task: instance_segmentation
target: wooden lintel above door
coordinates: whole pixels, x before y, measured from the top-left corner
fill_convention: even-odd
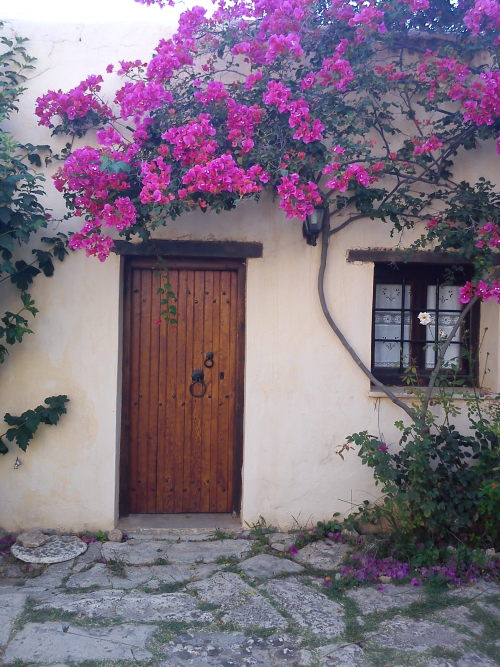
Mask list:
[[[223,241],[164,240],[151,240],[141,243],[133,243],[116,240],[114,250],[117,254],[127,256],[150,256],[191,258],[231,258],[237,259],[254,258],[261,258],[263,254],[263,244],[259,242]]]

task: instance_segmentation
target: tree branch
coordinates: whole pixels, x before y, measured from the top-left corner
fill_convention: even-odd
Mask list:
[[[415,412],[411,407],[402,401],[385,385],[373,375],[350,344],[334,320],[326,302],[324,290],[324,279],[327,265],[330,230],[329,225],[324,224],[323,228],[322,237],[321,258],[318,276],[318,293],[321,306],[324,315],[329,325],[353,360],[360,369],[378,389],[385,393],[392,402],[403,410],[415,421],[416,417]]]
[[[422,412],[423,414],[427,413],[428,407],[438,375],[442,368],[445,355],[455,335],[468,314],[479,299],[479,296],[474,296],[461,312],[456,322],[442,345],[438,347],[437,362],[430,376],[429,381],[422,403]]]

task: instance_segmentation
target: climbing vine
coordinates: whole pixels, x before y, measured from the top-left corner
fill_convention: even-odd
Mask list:
[[[4,124],[16,111],[19,98],[23,92],[27,75],[34,67],[34,60],[26,50],[26,39],[18,36],[9,37],[0,33],[0,282],[4,294],[11,284],[20,292],[18,306],[4,312],[0,319],[0,363],[6,362],[11,346],[21,343],[26,335],[33,333],[30,317],[35,317],[38,312],[35,302],[28,290],[37,275],[53,276],[54,270],[54,260],[62,261],[67,254],[67,236],[60,232],[52,236],[40,236],[41,247],[33,247],[33,241],[40,231],[46,228],[50,215],[39,200],[44,193],[43,187],[44,177],[33,168],[42,165],[41,155],[49,153],[49,146],[36,146],[20,142],[4,129]],[[0,454],[6,454],[8,449],[3,437],[18,444],[25,451],[40,423],[56,424],[66,409],[67,396],[61,395],[45,398],[45,404],[24,412],[18,417],[6,414],[4,419],[10,427],[0,438]],[[26,250],[29,246],[31,257],[27,257]]]

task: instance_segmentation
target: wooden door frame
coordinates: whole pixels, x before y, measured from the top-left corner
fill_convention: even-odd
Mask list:
[[[160,268],[163,264],[173,269],[226,270],[236,271],[238,292],[236,339],[235,400],[234,432],[233,436],[234,450],[232,512],[239,515],[241,506],[242,486],[244,394],[245,342],[246,287],[246,262],[244,258],[237,259],[206,256],[181,258],[177,255],[157,257],[150,255],[139,255],[135,253],[122,253],[128,255],[124,259],[123,284],[122,291],[123,296],[122,333],[122,396],[120,450],[119,516],[129,515],[128,481],[129,477],[129,449],[130,415],[128,410],[130,395],[129,371],[130,365],[130,356],[128,352],[130,345],[132,312],[131,303],[131,277],[133,268],[151,268],[155,264]]]

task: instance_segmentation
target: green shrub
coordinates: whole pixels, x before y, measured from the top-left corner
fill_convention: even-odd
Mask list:
[[[499,472],[500,464],[498,408],[475,399],[467,403],[470,433],[462,434],[451,423],[436,424],[435,418],[431,424],[417,422],[405,427],[400,421],[395,424],[402,432],[398,447],[393,450],[379,438],[365,431],[351,435],[343,448],[350,449],[352,444],[356,445],[363,464],[373,469],[376,482],[384,494],[382,501],[375,508],[367,503],[360,509],[360,518],[365,520],[385,518],[389,520],[393,528],[402,538],[434,543],[449,542],[454,538],[469,544],[495,542],[498,537],[497,507],[500,496]]]

